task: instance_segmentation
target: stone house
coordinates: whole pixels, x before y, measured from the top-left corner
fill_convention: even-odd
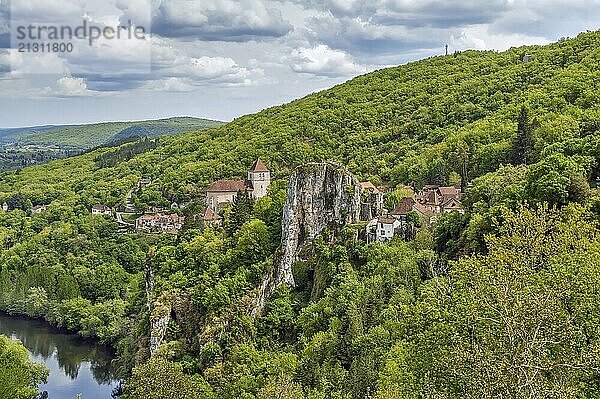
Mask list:
[[[421,211],[426,211],[435,215],[438,215],[456,210],[456,211],[463,212],[460,201],[462,196],[461,189],[453,186],[448,186],[426,185],[420,193],[416,195],[415,199],[418,204],[422,205]]]
[[[45,212],[47,209],[46,205],[36,205],[38,206],[33,206],[30,211],[31,211],[32,216],[34,214],[39,214]]]
[[[184,216],[180,216],[176,214],[168,214],[156,213],[154,214],[149,214],[143,215],[136,220],[136,230],[139,232],[153,232],[164,233],[177,234],[184,224],[185,218]]]
[[[417,202],[418,203],[415,203],[413,207],[413,211],[414,211],[420,216],[421,220],[428,224],[435,222],[437,218],[436,214],[432,212],[427,208],[423,205]]]
[[[204,221],[205,226],[221,226],[222,224],[222,218],[218,213],[214,212],[212,208],[210,207],[206,207],[205,211],[202,217],[203,223]]]
[[[219,212],[224,204],[228,203],[232,203],[238,192],[247,191],[247,192],[252,189],[246,180],[239,180],[223,179],[215,182],[208,188],[207,192],[206,205],[215,212]]]
[[[371,218],[381,214],[382,210],[384,206],[384,195],[382,191],[370,182],[361,182],[360,185],[363,192],[363,197],[361,200],[361,218],[364,220],[370,220]]]
[[[150,180],[152,179],[144,178],[138,182],[138,189],[142,189],[150,185],[152,181]]]
[[[247,180],[237,179],[222,179],[215,182],[207,189],[206,198],[206,205],[211,208],[214,212],[219,212],[222,208],[224,204],[231,203],[239,191],[247,191],[253,198],[258,199],[263,197],[267,194],[267,190],[270,184],[271,178],[269,170],[260,159],[257,159],[248,172],[247,176]]]
[[[393,217],[380,217],[370,221],[367,226],[367,241],[368,243],[376,241],[381,242],[387,242],[391,240],[394,236],[396,232],[401,226],[401,222]]]
[[[394,210],[390,212],[390,216],[396,219],[404,226],[407,221],[409,212],[415,212],[420,218],[423,223],[428,224],[433,223],[436,219],[436,213],[426,206],[416,201],[410,197],[402,198]]]
[[[110,207],[103,205],[97,204],[99,205],[94,205],[91,209],[91,214],[94,215],[112,215],[112,211]]]
[[[248,172],[247,180],[251,183],[252,189],[252,194],[255,199],[258,199],[266,196],[269,185],[271,180],[270,171],[261,160],[262,159],[258,158],[257,159]]]
[[[406,222],[408,214],[413,211],[414,206],[416,203],[414,199],[410,197],[406,197],[401,199],[393,211],[390,212],[390,215],[395,218],[402,222]]]
[[[456,211],[462,214],[465,212],[461,205],[460,201],[456,198],[452,197],[448,199],[442,204],[442,212],[444,213],[448,213],[454,211]]]

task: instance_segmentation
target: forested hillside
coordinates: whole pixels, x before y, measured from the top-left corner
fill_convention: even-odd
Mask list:
[[[218,126],[223,123],[217,121],[187,117],[173,118],[158,120],[123,122],[108,122],[95,124],[33,127],[12,129],[0,129],[0,143],[18,143],[26,145],[70,146],[76,148],[90,148],[132,136],[147,137],[174,134]]]
[[[10,129],[0,129],[0,170],[5,170],[34,165],[79,154],[94,147],[108,144],[135,137],[156,137],[166,135],[174,135],[206,128],[220,126],[222,122],[204,119],[180,117],[160,120],[129,122],[110,122],[95,124],[60,126],[45,126]]]
[[[600,367],[600,198],[597,187],[600,170],[600,32],[591,32],[547,46],[515,48],[502,53],[469,51],[378,71],[296,101],[241,118],[216,128],[163,139],[155,146],[144,141],[100,148],[84,155],[4,174],[0,179],[0,201],[6,201],[13,210],[0,214],[0,309],[45,318],[52,323],[113,344],[120,355],[114,367],[127,378],[124,398],[514,398],[599,397]],[[463,200],[467,213],[448,213],[432,226],[421,228],[414,241],[365,244],[349,231],[334,237],[327,234],[315,241],[311,258],[295,266],[296,287],[279,286],[258,318],[250,314],[263,276],[272,268],[279,244],[286,178],[296,165],[321,160],[337,160],[360,178],[391,187],[389,205],[394,205],[394,190],[406,184],[460,184],[467,190]],[[187,203],[185,227],[180,236],[118,234],[116,221],[89,214],[92,204],[120,205],[142,177],[153,181],[133,198],[138,207],[164,206],[172,202]],[[277,177],[267,196],[253,203],[239,201],[224,212],[224,228],[209,228],[193,216],[203,212],[204,189],[217,178],[241,176],[259,156]],[[149,362],[149,315],[144,277],[148,269],[154,272],[153,298],[172,307],[165,343]],[[29,215],[30,205],[48,205],[45,213]],[[521,63],[524,54],[531,54],[534,61]],[[312,290],[317,278],[321,289]]]

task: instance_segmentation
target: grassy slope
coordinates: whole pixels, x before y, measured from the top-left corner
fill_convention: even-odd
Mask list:
[[[82,204],[98,202],[115,203],[127,190],[129,185],[142,175],[156,178],[164,191],[179,197],[194,197],[210,181],[222,176],[241,175],[256,156],[261,156],[276,173],[286,174],[292,166],[311,160],[338,159],[364,178],[381,179],[395,183],[412,181],[422,183],[440,176],[443,180],[457,166],[451,157],[465,148],[469,155],[468,167],[470,179],[494,170],[506,162],[515,133],[518,111],[524,103],[541,119],[542,126],[551,129],[558,118],[578,135],[596,133],[600,124],[600,33],[594,32],[547,46],[521,47],[501,53],[468,51],[457,56],[437,57],[365,75],[333,88],[290,103],[241,118],[218,128],[195,132],[167,139],[161,148],[109,169],[95,169],[92,154],[25,169],[3,177],[0,183],[0,196],[19,190],[38,202],[46,203],[56,198],[78,197]],[[534,62],[522,64],[520,58],[525,52],[534,55]]]

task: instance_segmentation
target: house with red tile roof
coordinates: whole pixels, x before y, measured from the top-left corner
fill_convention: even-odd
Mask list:
[[[259,157],[249,169],[246,180],[238,179],[222,179],[215,182],[207,189],[206,196],[206,203],[207,207],[211,208],[213,212],[218,213],[224,204],[231,203],[239,192],[247,192],[256,199],[262,198],[267,194],[267,190],[270,184],[271,178],[269,170]]]
[[[422,209],[434,214],[441,214],[454,211],[464,212],[460,202],[462,196],[462,192],[459,188],[452,186],[425,185],[420,193],[415,197],[418,204],[422,205]]]
[[[212,209],[213,208],[207,207],[203,215],[202,219],[206,227],[207,226],[220,226],[222,223],[222,217],[217,213],[212,210]]]
[[[394,210],[390,212],[390,215],[400,220],[401,221],[405,221],[409,213],[413,211],[413,208],[416,203],[414,199],[410,197],[403,197],[398,203]]]

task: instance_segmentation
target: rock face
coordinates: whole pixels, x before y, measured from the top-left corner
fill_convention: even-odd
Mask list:
[[[167,327],[171,319],[169,314],[165,314],[151,320],[150,343],[150,356],[153,357],[156,353],[158,349],[162,344],[166,333]]]
[[[292,269],[293,264],[298,260],[298,256],[305,244],[309,243],[316,238],[327,228],[335,232],[347,224],[354,223],[360,221],[361,205],[361,190],[358,180],[348,173],[343,167],[330,163],[323,164],[310,164],[297,168],[289,180],[282,224],[281,260],[275,278],[275,286],[285,282],[291,286],[295,285]]]
[[[361,214],[361,188],[358,180],[346,171],[342,166],[332,163],[314,163],[298,167],[289,179],[282,223],[282,239],[279,259],[276,263],[272,274],[263,281],[257,305],[252,314],[260,313],[266,300],[278,285],[285,283],[291,286],[295,286],[292,268],[303,249],[322,233],[326,228],[333,232],[339,231],[344,225],[359,222]]]
[[[168,320],[164,320],[153,318],[152,317],[154,306],[154,302],[152,294],[154,287],[154,274],[150,265],[147,263],[144,275],[146,295],[146,304],[151,317],[150,324],[150,356],[153,357],[157,349],[161,345],[164,338],[164,331],[166,331],[166,325],[168,324]]]
[[[163,300],[164,294],[162,297],[155,301],[153,297],[154,281],[154,275],[150,261],[146,266],[144,275],[145,283],[147,308],[150,314],[150,337],[149,341],[150,347],[150,356],[153,357],[160,346],[163,342],[167,329],[168,324],[171,319],[171,302]],[[153,249],[149,256],[153,257]]]
[[[166,335],[167,327],[171,319],[172,306],[168,298],[161,298],[154,303],[152,312],[150,316],[151,329],[150,330],[150,356],[153,357],[156,353],[158,349],[162,344]]]

